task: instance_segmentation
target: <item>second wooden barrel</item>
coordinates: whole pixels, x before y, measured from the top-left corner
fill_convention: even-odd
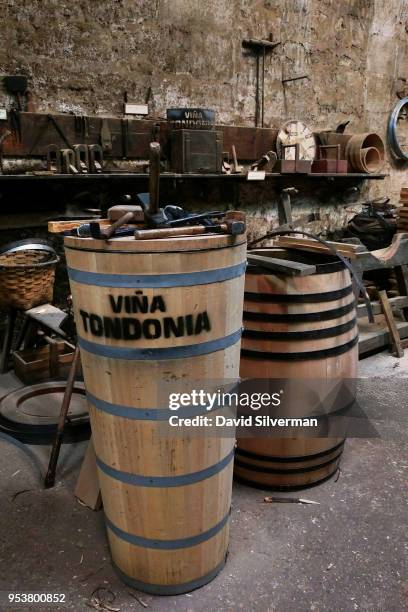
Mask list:
[[[315,265],[316,273],[309,276],[297,277],[274,274],[264,268],[248,266],[245,283],[244,320],[240,374],[245,379],[332,380],[349,380],[352,391],[358,363],[358,337],[355,300],[349,271],[340,260],[334,257],[270,249],[261,249],[251,252],[274,257],[281,257]],[[240,438],[237,442],[234,470],[237,479],[255,486],[280,489],[301,487],[315,484],[329,477],[337,470],[344,444],[344,437],[305,437],[300,433],[292,438]]]
[[[246,246],[245,236],[211,235],[198,237],[139,241],[126,237],[109,241],[68,237],[65,246],[91,421],[108,535],[113,562],[123,580],[137,589],[156,594],[173,595],[189,591],[209,582],[224,565],[228,546],[234,440],[230,438],[170,435],[169,416],[189,417],[206,412],[204,408],[183,407],[172,413],[158,391],[163,383],[179,383],[187,393],[190,381],[238,377],[239,366]]]

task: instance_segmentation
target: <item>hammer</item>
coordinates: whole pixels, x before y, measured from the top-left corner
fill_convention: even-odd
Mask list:
[[[201,225],[172,228],[168,228],[147,230],[136,230],[134,234],[136,239],[141,240],[149,240],[175,237],[179,236],[198,235],[208,233],[224,233],[233,235],[237,235],[245,233],[245,223],[240,221],[228,220],[225,223],[207,226]]]
[[[246,229],[245,217],[245,213],[238,211],[228,211],[225,216],[224,222],[220,224],[208,225],[200,225],[168,228],[149,230],[135,230],[135,238],[141,240],[166,238],[175,237],[183,235],[198,235],[208,233],[225,233],[233,235],[237,235],[245,233]]]

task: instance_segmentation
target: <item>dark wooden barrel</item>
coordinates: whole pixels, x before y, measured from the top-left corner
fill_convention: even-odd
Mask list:
[[[320,379],[352,380],[356,378],[358,359],[358,337],[355,300],[349,271],[340,260],[334,257],[288,251],[279,251],[279,256],[316,265],[316,273],[306,277],[278,275],[257,266],[248,266],[245,280],[244,327],[241,355],[240,376],[246,379],[270,379],[274,378],[295,380]],[[322,433],[322,437],[303,437],[301,431],[292,438],[240,438],[237,442],[234,470],[235,477],[241,481],[255,486],[280,489],[303,487],[325,480],[337,470],[344,445],[344,437],[327,437],[327,432]],[[258,249],[255,253],[277,257],[276,250]]]

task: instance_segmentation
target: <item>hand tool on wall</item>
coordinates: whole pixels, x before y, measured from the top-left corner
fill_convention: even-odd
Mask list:
[[[89,172],[89,155],[88,146],[84,144],[77,144],[73,146],[73,150],[75,155],[75,164],[77,169],[79,173],[85,174]]]
[[[126,118],[122,118],[121,120],[121,124],[122,146],[122,157],[127,160],[129,153],[129,120]]]
[[[3,144],[7,137],[11,134],[10,130],[7,129],[1,134],[0,139],[0,174],[3,174]]]
[[[47,166],[47,171],[55,173],[61,172],[61,152],[56,144],[51,144],[47,146],[47,158],[46,162]]]
[[[112,137],[109,125],[109,122],[107,118],[102,118],[100,137],[102,149],[104,153],[108,153],[112,151]]]
[[[21,75],[12,75],[8,76],[5,76],[3,80],[4,85],[7,91],[15,96],[17,100],[17,107],[19,111],[23,111],[22,96],[26,95],[28,85],[28,81],[26,76]]]
[[[89,138],[89,118],[85,115],[74,115],[75,128],[75,132],[79,139],[85,141]]]
[[[243,166],[239,165],[238,163],[237,156],[236,152],[235,145],[232,145],[232,153],[233,161],[232,172],[235,173],[239,173],[243,172]]]
[[[65,174],[79,174],[78,170],[76,166],[75,154],[71,148],[67,149],[61,149],[60,153],[61,157],[61,172]]]
[[[89,168],[91,173],[102,173],[103,169],[103,151],[101,146],[97,144],[88,145],[89,157]]]
[[[21,142],[22,138],[21,124],[21,120],[20,111],[13,107],[9,112],[10,126],[14,135],[15,139]]]
[[[256,83],[255,106],[255,127],[264,126],[264,101],[265,93],[264,89],[265,71],[265,60],[266,52],[271,51],[281,43],[279,42],[273,42],[272,38],[272,34],[269,34],[269,40],[243,39],[242,46],[253,51],[256,56]],[[262,73],[260,77],[260,59],[262,55]]]
[[[273,151],[269,151],[266,153],[258,160],[251,165],[251,170],[258,171],[264,169],[267,165],[267,164],[271,163],[269,170],[272,171],[274,165],[277,159],[277,154]]]

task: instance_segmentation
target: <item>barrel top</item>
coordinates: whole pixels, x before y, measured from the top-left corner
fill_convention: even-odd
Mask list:
[[[111,253],[157,253],[161,252],[165,253],[189,251],[204,251],[216,249],[237,247],[246,243],[246,238],[245,234],[236,236],[227,234],[216,234],[212,235],[184,236],[151,240],[137,240],[132,237],[122,237],[109,240],[98,240],[91,238],[82,238],[71,236],[64,236],[64,246],[71,249],[96,252]]]

